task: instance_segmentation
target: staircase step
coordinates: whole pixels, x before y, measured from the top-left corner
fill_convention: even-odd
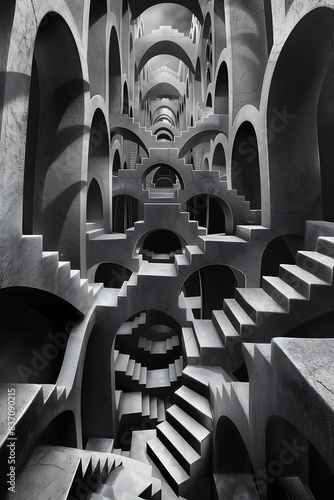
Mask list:
[[[137,381],[139,382],[141,369],[141,364],[139,363],[135,363],[134,369],[132,377],[132,380]]]
[[[242,329],[243,325],[250,327],[254,327],[255,325],[254,321],[251,319],[240,305],[235,299],[225,299],[223,307],[226,315],[229,320],[237,332],[242,336]]]
[[[157,418],[158,422],[160,422],[164,421],[166,417],[165,410],[165,404],[163,399],[158,398],[157,403],[157,410],[158,414]]]
[[[121,353],[118,353],[118,355],[115,362],[115,371],[117,372],[121,372],[125,374],[126,370],[127,370],[130,359],[130,355]]]
[[[224,348],[222,341],[212,321],[210,320],[193,320],[193,326],[195,333],[201,356],[201,363],[203,364],[214,365],[218,366],[221,362],[221,352]]]
[[[290,308],[290,304],[292,300],[305,300],[305,297],[278,277],[271,277],[267,276],[262,278],[262,286],[265,291],[281,306],[288,312]]]
[[[194,331],[192,327],[182,328],[182,332],[183,352],[185,353],[187,364],[200,364],[200,354]]]
[[[127,393],[123,392],[120,399],[119,408],[119,416],[126,415],[134,414],[140,416],[142,415],[143,406],[142,399],[142,392],[135,392]]]
[[[226,347],[229,339],[235,340],[240,338],[238,333],[228,318],[226,314],[223,310],[212,310],[212,321],[216,328],[220,336],[225,347]]]
[[[127,376],[132,377],[134,373],[135,365],[136,364],[135,360],[130,358],[128,364],[125,374]]]
[[[173,382],[177,382],[177,376],[175,363],[171,363],[170,365],[169,363],[169,367],[170,381]]]
[[[140,385],[146,385],[147,379],[147,367],[143,367],[143,365],[140,370],[139,386]]]
[[[169,368],[164,368],[166,369],[147,370],[147,374],[146,387],[147,389],[151,389],[164,387],[168,387],[171,385],[169,373]]]
[[[167,409],[166,414],[167,420],[178,432],[194,449],[199,455],[205,455],[209,453],[210,445],[210,431],[208,430],[177,405],[174,405]]]
[[[309,300],[311,292],[311,287],[314,286],[328,285],[328,283],[322,280],[305,270],[295,265],[282,265],[281,263],[279,271],[279,277],[285,282],[294,288],[297,292],[301,294]]]
[[[194,366],[188,365],[183,371],[182,378],[183,376],[183,382],[186,386],[202,395],[205,398],[209,396],[209,388],[210,384],[213,387],[220,386],[225,383],[233,381],[232,377],[226,373],[224,369],[220,367],[208,366]]]
[[[150,418],[156,420],[157,420],[158,416],[158,408],[157,397],[151,396],[150,396]]]
[[[261,314],[284,313],[284,308],[282,307],[271,297],[261,288],[236,288],[235,293],[235,300],[239,303],[246,313],[255,323],[258,321]]]
[[[108,453],[112,453],[112,452],[114,441],[113,439],[101,438],[89,438],[87,442],[86,449],[86,450],[99,452]]]
[[[212,420],[212,414],[210,406],[209,401],[198,393],[183,385],[175,393],[175,402],[186,412],[205,427],[211,430]]]
[[[334,260],[330,257],[322,254],[318,252],[304,251],[299,251],[297,255],[297,265],[303,269],[314,275],[320,279],[325,281],[330,284],[332,283],[333,279],[333,274]]]
[[[158,438],[155,438],[147,442],[147,452],[148,454],[173,490],[178,495],[183,495],[184,493],[186,483],[190,480],[190,476],[186,472]]]
[[[176,430],[167,420],[157,426],[157,436],[175,458],[189,475],[196,474],[198,471],[198,467],[201,457]]]
[[[150,415],[150,398],[148,394],[143,394],[142,397],[142,415],[145,417],[149,417]]]

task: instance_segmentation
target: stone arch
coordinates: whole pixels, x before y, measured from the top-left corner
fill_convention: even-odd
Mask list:
[[[229,232],[233,226],[233,219],[231,207],[223,200],[216,196],[207,193],[203,193],[190,198],[187,202],[187,210],[192,220],[197,220],[201,227],[206,227],[208,234],[225,234],[225,232]]]
[[[298,250],[303,247],[303,237],[301,236],[289,234],[291,235],[282,235],[275,238],[267,245],[263,252],[261,264],[261,277],[266,276],[279,276],[279,268],[280,264],[296,264],[296,255]]]
[[[64,447],[77,448],[77,434],[75,416],[72,410],[66,410],[55,417],[42,432],[37,441],[36,446],[59,446]]]
[[[212,165],[212,170],[218,170],[220,174],[220,177],[226,177],[226,157],[224,148],[222,144],[218,143],[215,149],[213,154]]]
[[[87,90],[82,77],[82,71],[78,49],[70,29],[64,19],[59,15],[51,12],[43,20],[37,33],[34,50],[34,60],[32,68],[26,149],[24,181],[23,234],[43,234],[44,250],[58,250],[64,259],[69,260],[74,268],[80,268],[79,244],[80,236],[80,194],[84,185],[81,170],[83,138],[85,132],[84,119],[84,94]]]
[[[115,263],[104,262],[94,266],[93,270],[94,274],[94,283],[103,283],[105,288],[118,288],[120,289],[124,282],[124,281],[128,281],[131,276],[132,271],[126,267]]]
[[[104,209],[103,208],[103,202],[101,189],[96,179],[93,178],[89,186],[87,194],[87,213],[86,218],[87,222],[92,222],[99,221],[103,222]]]
[[[220,66],[218,71],[215,88],[215,114],[229,114],[229,91],[228,70],[227,65],[225,61],[223,61]]]
[[[232,156],[232,166],[231,170],[232,178],[232,187],[237,189],[239,195],[244,195],[246,200],[250,201],[250,205],[251,209],[257,209],[261,208],[261,193],[260,176],[259,161],[258,146],[256,134],[254,127],[250,122],[246,121],[239,126],[234,142]]]
[[[106,49],[105,45],[106,27],[107,7],[106,0],[99,0],[97,1],[91,0],[89,22],[88,49],[88,66],[90,85],[91,96],[98,95],[105,97],[105,83],[106,77],[105,73],[106,63]]]
[[[186,51],[182,46],[175,42],[171,40],[161,40],[151,45],[148,49],[147,49],[138,63],[137,70],[139,74],[147,63],[154,57],[164,54],[170,55],[175,57],[183,62],[189,69],[192,73],[196,72],[189,56]]]
[[[124,82],[123,89],[123,105],[122,114],[130,115],[129,114],[129,98],[128,87],[127,82]]]
[[[162,163],[160,164],[156,164],[152,165],[147,169],[146,169],[141,178],[140,183],[142,185],[143,189],[147,189],[147,178],[149,174],[162,168],[164,169],[164,176],[168,170],[168,174],[173,181],[174,184],[176,180],[180,183],[181,190],[182,189],[186,188],[185,187],[184,181],[182,176],[178,171],[177,169],[167,164]]]
[[[275,223],[279,224],[283,218],[285,226],[289,218],[288,214],[293,214],[294,228],[303,229],[305,219],[322,217],[321,202],[322,189],[325,193],[332,192],[334,184],[333,168],[324,160],[324,156],[331,156],[327,135],[333,128],[333,118],[327,118],[329,89],[333,90],[329,80],[325,81],[324,94],[320,93],[326,74],[332,75],[332,47],[331,34],[334,29],[334,10],[327,8],[318,8],[305,15],[292,31],[281,51],[275,66],[269,93],[267,109],[267,131],[271,194],[271,207],[275,215]],[[332,206],[325,207],[327,218],[334,220],[333,203]],[[319,95],[325,96],[326,100],[321,100],[319,106]],[[277,151],[282,151],[283,156],[277,155]]]
[[[112,165],[112,171],[114,176],[118,176],[118,172],[121,168],[121,160],[120,153],[118,149],[116,149],[114,155]]]
[[[135,222],[138,221],[139,203],[137,199],[131,196],[127,195],[118,195],[113,198],[113,232],[120,233],[125,233],[126,229],[133,227]]]
[[[192,273],[184,282],[182,286],[181,291],[186,299],[190,298],[193,305],[192,310],[196,319],[211,319],[213,310],[217,310],[222,309],[224,299],[230,298],[234,298],[234,294],[237,283],[236,275],[233,268],[229,266],[220,265],[210,265],[202,267]]]
[[[0,293],[0,301],[1,317],[0,321],[1,335],[0,366],[0,382],[5,383],[56,384],[62,365],[73,323],[83,316],[72,306],[61,298],[41,290],[25,287],[3,288]]]
[[[119,44],[117,33],[114,26],[111,31],[110,41],[109,46],[109,114],[119,114],[121,111],[121,62]]]

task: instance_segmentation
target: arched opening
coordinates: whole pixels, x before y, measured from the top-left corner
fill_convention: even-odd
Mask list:
[[[273,44],[273,23],[272,8],[271,1],[269,2],[264,2],[265,17],[266,27],[267,46],[268,48],[268,55],[270,54]]]
[[[327,219],[334,221],[332,195],[334,184],[333,170],[331,160],[333,147],[330,141],[333,119],[329,111],[333,97],[332,46],[331,34],[334,29],[334,13],[332,9],[318,8],[306,15],[295,28],[284,45],[276,65],[272,80],[268,102],[268,140],[271,198],[271,209],[275,214],[274,223],[280,225],[283,219],[286,228],[290,213],[293,219],[292,225],[300,231],[304,230],[304,221],[308,218],[322,218],[322,213],[320,200],[322,196]],[[283,156],[277,154],[277,150],[283,152]],[[325,86],[320,90],[324,81]]]
[[[175,254],[182,254],[182,244],[178,235],[171,231],[162,229],[153,231],[146,236],[140,246],[140,253],[143,255],[144,259],[150,262],[161,263],[169,263],[174,261]]]
[[[213,310],[217,310],[222,309],[224,299],[234,297],[234,293],[237,282],[235,274],[230,267],[223,265],[206,266],[196,271],[189,276],[184,283],[181,290],[187,303],[189,303],[196,319],[211,319]]]
[[[95,274],[95,283],[103,283],[105,288],[115,288],[120,289],[125,281],[128,281],[131,276],[132,271],[124,266],[112,263],[101,263],[97,268]]]
[[[116,446],[120,446],[124,449],[130,449],[132,431],[139,429],[154,429],[157,424],[165,419],[165,410],[170,405],[169,401],[176,389],[180,388],[183,365],[182,360],[181,335],[181,327],[176,321],[162,311],[149,310],[137,313],[128,319],[119,329],[116,333],[112,355],[112,366],[114,366],[115,382],[115,389],[122,392],[122,403],[131,402],[137,404],[151,405],[155,410],[146,415],[124,410],[121,416],[118,434],[116,440]],[[126,371],[126,360],[128,360],[128,366],[133,368],[133,373],[131,377],[132,368]]]
[[[210,92],[207,97],[206,104],[207,107],[212,107],[212,97]]]
[[[232,219],[232,214],[229,206],[222,200],[214,196],[202,194],[191,198],[187,203],[187,210],[189,213],[191,220],[198,220],[199,226],[207,228],[208,234],[225,234],[226,230],[226,218],[230,223]]]
[[[111,33],[109,52],[109,114],[119,114],[121,111],[121,64],[119,46],[117,34],[114,26]]]
[[[84,185],[81,175],[81,161],[84,130],[84,92],[88,89],[84,85],[78,50],[71,32],[65,21],[57,14],[50,12],[43,21],[37,33],[34,50],[30,95],[26,149],[24,185],[23,232],[27,234],[42,234],[45,250],[59,251],[64,259],[69,260],[74,268],[80,268],[79,244],[80,238],[80,193]]]
[[[321,500],[327,497],[334,485],[333,475],[319,453],[303,434],[303,433],[292,424],[286,420],[280,417],[272,416],[267,423],[266,438],[267,470],[270,481],[267,482],[267,496],[268,500],[296,498],[297,491],[299,494],[298,498],[313,498],[316,500]],[[266,487],[266,483],[263,478],[257,481],[259,492],[264,491]],[[292,454],[290,449],[297,450]],[[289,448],[292,443],[293,447]]]
[[[139,205],[138,200],[131,196],[127,195],[118,195],[113,198],[113,231],[117,233],[125,233],[126,229],[133,227],[135,222],[138,221],[138,217]]]
[[[86,218],[87,222],[103,221],[103,203],[101,190],[99,185],[95,178],[93,178],[90,184],[87,195],[87,216]]]
[[[123,92],[123,107],[122,114],[129,115],[129,102],[128,87],[126,82],[124,83]]]
[[[107,125],[102,111],[99,109],[95,112],[91,127],[89,147],[88,168],[88,177],[89,187],[87,195],[87,221],[103,221],[106,228],[110,225],[107,219],[108,206],[107,208],[108,198],[105,193],[102,193],[101,186],[109,185],[109,142]]]
[[[119,150],[116,150],[114,154],[112,166],[112,171],[114,176],[118,176],[118,172],[121,168],[121,160]]]
[[[76,426],[74,414],[70,409],[56,416],[45,429],[39,437],[36,443],[36,446],[56,446],[76,448],[77,446]]]
[[[236,135],[233,148],[232,157],[232,184],[233,188],[237,189],[239,195],[244,195],[246,199],[250,202],[251,209],[257,209],[261,208],[261,197],[260,174],[259,165],[258,146],[256,134],[253,125],[249,122],[244,122],[240,127]]]
[[[91,1],[90,9],[89,28],[88,51],[88,65],[90,85],[91,96],[99,94],[105,98],[105,82],[106,52],[105,47],[106,25],[106,21],[107,9],[106,0],[99,0],[97,1]]]
[[[228,71],[226,63],[222,62],[219,69],[216,82],[215,91],[215,114],[229,114],[229,90],[228,75]]]
[[[219,172],[220,177],[226,178],[226,158],[224,148],[221,144],[217,144],[217,145],[214,152],[212,163],[212,170],[218,170]]]
[[[202,102],[202,82],[201,67],[201,63],[199,57],[197,60],[195,72],[194,91],[195,105],[196,107],[199,102]]]
[[[227,416],[221,416],[218,421],[215,434],[214,447],[214,477],[216,492],[218,498],[237,498],[254,499],[258,498],[253,479],[253,469],[246,445],[239,431],[233,422]]]
[[[154,173],[153,178],[153,182],[155,185],[155,187],[173,187],[177,180],[177,175],[176,177],[175,171],[167,166],[160,166]]]
[[[215,45],[216,63],[218,62],[220,55],[222,51],[226,46],[226,36],[225,13],[225,9],[224,0],[215,0],[214,5],[214,24],[215,28],[214,33],[215,41]]]
[[[0,307],[1,311],[0,326],[0,379],[1,383],[55,384],[57,380],[62,364],[68,340],[73,325],[81,316],[72,306],[61,299],[49,293],[35,289],[18,287],[2,289],[0,295]]]
[[[272,240],[266,247],[263,253],[261,265],[261,276],[279,276],[279,268],[280,264],[296,264],[296,255],[298,250],[303,247],[303,237],[295,235],[282,235]]]

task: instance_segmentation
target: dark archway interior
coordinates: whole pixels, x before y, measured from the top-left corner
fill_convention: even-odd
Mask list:
[[[128,281],[132,273],[132,271],[125,267],[117,264],[109,263],[103,263],[98,266],[95,275],[95,283],[103,283],[105,288],[121,288],[124,281]]]
[[[139,205],[138,200],[128,195],[118,195],[113,198],[113,232],[124,233],[128,228],[133,227],[134,223],[138,220],[138,215]]]
[[[76,428],[75,419],[74,415],[72,411],[68,410],[60,414],[56,417],[50,423],[39,437],[36,443],[36,446],[54,446],[69,447],[76,448],[77,446]]]
[[[207,227],[208,234],[224,234],[226,229],[225,220],[225,215],[222,202],[214,197],[209,195],[204,194],[202,195],[198,195],[187,201],[187,210],[190,215],[190,219],[198,221],[200,227]]]
[[[178,252],[182,251],[182,245],[180,240],[178,236],[174,233],[168,230],[158,230],[152,232],[145,238],[142,246],[143,250],[144,250],[158,254],[169,254],[172,252]]]
[[[74,308],[61,299],[49,293],[29,288],[10,288],[1,290],[0,297],[0,341],[1,345],[0,354],[0,383],[20,383],[55,384],[61,368],[69,336],[74,324],[81,316]]]
[[[93,179],[89,187],[87,195],[87,221],[94,221],[103,220],[103,203],[101,190],[99,185],[95,178]]]
[[[250,202],[251,209],[257,209],[261,208],[261,193],[260,178],[259,163],[258,146],[256,134],[254,128],[250,122],[244,122],[240,127],[235,139],[232,156],[232,186],[237,190],[239,195],[244,195],[246,199]]]

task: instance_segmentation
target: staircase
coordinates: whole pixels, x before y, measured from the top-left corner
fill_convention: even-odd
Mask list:
[[[212,422],[212,414],[209,399],[209,384],[218,385],[231,380],[229,376],[220,368],[212,367],[201,367],[187,366],[183,372],[183,385],[174,393],[175,404],[168,408],[166,414],[166,421],[157,426],[157,436],[147,442],[147,453],[176,494],[182,496],[187,496],[192,487],[208,474],[208,469],[210,453]]]

